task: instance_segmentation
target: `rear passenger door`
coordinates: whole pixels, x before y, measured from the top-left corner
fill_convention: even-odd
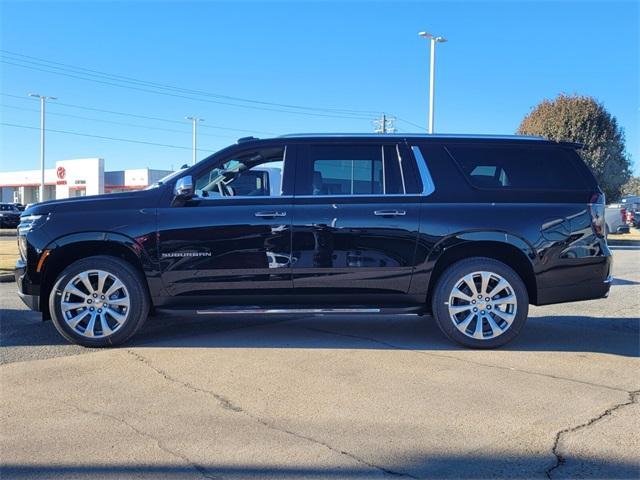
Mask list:
[[[415,165],[404,144],[399,142],[377,143],[369,141],[359,142],[319,143],[299,147],[299,160],[296,171],[292,246],[294,291],[296,295],[312,294],[403,294],[408,292],[413,268],[419,221],[419,209],[421,185]]]

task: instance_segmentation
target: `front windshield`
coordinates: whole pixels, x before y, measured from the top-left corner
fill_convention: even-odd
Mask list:
[[[146,190],[159,187],[161,185],[166,183],[188,168],[184,167],[180,169],[173,172],[172,172],[164,177],[145,188],[145,190]]]
[[[256,196],[280,196],[281,192],[284,151],[284,147],[270,147],[242,153],[222,163],[218,163],[209,170],[204,172],[196,178],[194,184],[195,196],[199,197]]]

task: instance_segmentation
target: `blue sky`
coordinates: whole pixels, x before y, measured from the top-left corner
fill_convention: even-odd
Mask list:
[[[59,97],[48,105],[48,129],[176,146],[181,148],[125,142],[53,132],[47,135],[47,165],[59,159],[99,156],[105,158],[107,170],[138,167],[171,168],[190,161],[191,132],[185,114],[204,117],[199,140],[201,158],[245,135],[265,136],[294,132],[371,132],[373,112],[385,112],[407,121],[397,121],[399,132],[414,132],[427,121],[428,43],[416,35],[422,29],[446,36],[449,41],[437,47],[436,132],[513,134],[524,115],[542,99],[555,97],[560,92],[590,95],[603,102],[625,130],[636,174],[640,174],[639,101],[639,2],[552,1],[532,2],[256,2],[24,2],[1,3],[1,62],[0,122],[37,128],[39,124],[38,103],[25,97],[30,91]],[[1,170],[37,168],[39,164],[39,131],[1,125]],[[126,88],[86,80],[123,84],[113,77],[89,77],[77,67],[213,94],[265,102],[340,111],[307,110],[166,90],[164,95],[134,89],[157,90],[144,84],[126,83]],[[130,114],[166,120],[135,117]]]

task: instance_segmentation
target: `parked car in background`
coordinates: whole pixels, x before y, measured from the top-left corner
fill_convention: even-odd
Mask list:
[[[626,223],[631,226],[636,227],[640,226],[640,196],[629,196],[622,199],[622,205],[625,210],[626,216]]]
[[[23,302],[52,320],[61,335],[73,343],[100,348],[123,343],[141,327],[151,309],[179,309],[203,316],[285,313],[431,313],[446,337],[472,348],[493,348],[513,340],[524,327],[530,304],[541,305],[606,297],[610,289],[611,253],[606,242],[604,197],[592,173],[580,158],[575,144],[551,142],[540,138],[430,135],[289,135],[265,140],[248,138],[164,179],[147,190],[38,203],[26,209],[18,229],[19,258],[15,279]]]
[[[14,204],[18,210],[22,212],[23,211],[25,210],[26,206],[20,203],[14,203]]]
[[[10,203],[0,203],[0,228],[16,228],[19,224],[21,212],[14,204]]]
[[[621,204],[611,204],[605,207],[605,226],[606,234],[616,234],[629,233],[629,227],[627,224],[626,208]]]

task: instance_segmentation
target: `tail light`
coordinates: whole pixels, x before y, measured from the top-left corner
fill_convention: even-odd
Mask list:
[[[600,238],[604,238],[605,226],[604,216],[605,214],[605,197],[603,193],[597,192],[592,195],[589,203],[589,207],[592,223],[592,227],[595,234]]]
[[[621,218],[622,222],[625,223],[626,223],[627,219],[627,212],[626,208],[622,207],[620,210]]]

